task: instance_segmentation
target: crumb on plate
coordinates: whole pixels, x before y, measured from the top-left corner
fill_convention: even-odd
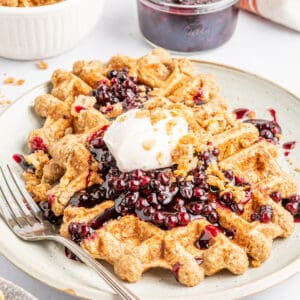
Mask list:
[[[39,69],[45,70],[48,69],[48,64],[44,61],[42,60],[38,62],[38,65]]]
[[[16,86],[20,86],[24,84],[25,82],[25,80],[23,79],[19,79],[21,80],[17,80],[15,83]]]
[[[15,78],[13,77],[9,77],[4,80],[4,84],[11,84],[15,83]]]

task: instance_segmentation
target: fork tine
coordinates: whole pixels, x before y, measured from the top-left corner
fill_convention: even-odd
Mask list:
[[[19,206],[19,207],[27,219],[28,223],[33,226],[37,221],[33,214],[28,208],[25,203],[24,197],[22,196],[12,177],[11,172],[8,165],[6,167],[2,167],[2,170],[5,176],[5,179],[11,194],[12,194],[16,201]]]
[[[4,197],[4,200],[9,207],[12,214],[11,216],[14,217],[14,218],[17,223],[21,228],[25,227],[29,225],[24,214],[23,213],[19,208],[15,200],[14,194],[12,192],[9,188],[8,185],[2,166],[0,166],[0,185],[2,193]]]
[[[43,221],[41,216],[42,212],[38,205],[35,202],[27,191],[23,186],[23,185],[14,173],[9,165],[7,165],[7,167],[16,187],[23,198],[29,206],[31,210],[31,211],[35,217],[37,219],[41,222]]]
[[[14,218],[11,211],[10,207],[8,206],[3,193],[1,186],[0,187],[0,204],[1,214],[3,218],[9,227],[14,231],[15,231],[16,227],[20,228],[19,227]]]

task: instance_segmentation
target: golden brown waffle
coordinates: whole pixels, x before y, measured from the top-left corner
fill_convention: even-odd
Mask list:
[[[280,192],[284,199],[297,192],[295,180],[282,170],[277,161],[277,146],[260,138],[257,128],[251,124],[238,121],[228,110],[226,102],[219,94],[219,89],[210,75],[196,75],[191,62],[185,59],[172,59],[167,52],[156,48],[148,55],[139,59],[134,59],[123,56],[115,56],[105,65],[98,61],[79,61],[74,64],[73,73],[61,70],[55,71],[52,78],[53,87],[51,94],[38,97],[35,102],[35,110],[38,115],[46,119],[43,127],[34,131],[29,137],[28,144],[33,153],[24,157],[32,168],[24,173],[27,189],[37,201],[50,201],[52,211],[57,216],[64,215],[61,234],[71,239],[70,224],[91,224],[99,215],[113,209],[115,199],[98,204],[91,208],[69,206],[70,199],[75,193],[97,184],[102,184],[105,179],[99,175],[97,161],[90,151],[89,140],[104,126],[110,124],[112,118],[123,113],[125,108],[119,103],[97,109],[96,99],[90,93],[102,81],[108,81],[107,74],[111,69],[120,70],[126,67],[130,76],[137,76],[139,83],[151,88],[141,88],[140,98],[144,111],[154,117],[161,107],[184,117],[189,124],[189,133],[180,140],[172,155],[176,168],[173,175],[191,180],[191,171],[202,162],[195,153],[201,153],[214,147],[218,149],[218,162],[210,162],[205,171],[209,185],[218,189],[221,197],[229,192],[234,196],[235,209],[217,201],[214,206],[218,216],[219,229],[211,225],[207,217],[196,218],[184,226],[180,226],[167,230],[160,228],[133,215],[126,215],[109,221],[82,240],[80,245],[94,257],[98,259],[104,259],[114,266],[115,273],[125,280],[132,282],[139,280],[143,272],[151,268],[158,267],[172,270],[177,280],[184,285],[193,286],[203,280],[205,275],[211,275],[223,269],[227,269],[234,274],[243,274],[251,261],[254,266],[258,266],[269,257],[274,239],[278,237],[288,237],[294,230],[293,216],[280,204],[272,200],[270,194],[275,191]],[[252,217],[265,207],[272,210],[269,221],[261,222]],[[235,185],[224,175],[227,170],[232,170],[235,176],[242,179],[245,184]],[[196,246],[197,241],[206,234],[210,237],[205,249]],[[234,235],[225,235],[226,231]]]

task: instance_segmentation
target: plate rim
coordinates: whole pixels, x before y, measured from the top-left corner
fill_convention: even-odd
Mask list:
[[[19,291],[20,292],[27,297],[29,298],[27,299],[37,300],[36,296],[35,296],[28,291],[24,289],[24,288],[13,282],[3,277],[0,277],[0,283],[2,282],[6,284],[15,290]],[[3,290],[2,292],[4,293]]]
[[[223,299],[230,299],[238,297],[246,297],[255,294],[272,287],[284,281],[293,276],[300,271],[300,257],[284,267],[269,275],[253,281],[253,282],[240,285],[237,287],[228,288],[227,290],[214,293],[209,293],[205,295],[206,299],[219,299],[220,296]],[[280,84],[273,81],[263,76],[247,70],[237,67],[221,63],[206,60],[187,58],[192,62],[198,64],[206,64],[241,73],[245,75],[250,76],[274,86],[278,89],[283,91],[289,95],[300,103],[300,93],[299,95],[291,91]],[[4,257],[17,268],[33,279],[60,292],[67,294],[79,299],[86,296],[81,296],[76,294],[80,288],[79,286],[75,294],[74,294],[65,289],[61,289],[53,283],[47,282],[41,278],[38,278],[37,275],[32,274],[27,271],[25,266],[21,266],[13,261],[2,247],[0,247],[0,254]],[[26,96],[39,89],[45,86],[49,86],[52,81],[47,81],[31,88],[18,97],[16,99],[12,104],[5,108],[0,113],[0,117],[17,104]],[[108,296],[117,295],[114,293],[110,293],[99,289],[97,292]],[[195,296],[184,296],[184,298],[180,298],[178,299],[195,300]],[[156,299],[167,300],[172,298],[167,297],[159,298]]]

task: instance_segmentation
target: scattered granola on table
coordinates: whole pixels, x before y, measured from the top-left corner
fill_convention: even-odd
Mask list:
[[[25,80],[23,79],[19,79],[21,80],[17,80],[15,83],[16,86],[20,86],[24,84],[25,82]]]
[[[44,61],[39,61],[38,64],[39,69],[45,70],[48,69],[48,64]]]
[[[14,84],[15,82],[15,78],[13,77],[7,77],[4,81],[3,83],[6,84]]]

